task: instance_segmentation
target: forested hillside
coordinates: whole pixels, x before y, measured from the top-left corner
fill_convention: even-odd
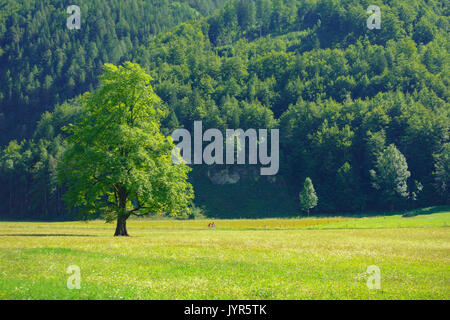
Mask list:
[[[402,1],[381,3],[382,29],[370,31],[366,26],[368,1],[234,1],[217,14],[201,22],[186,24],[159,36],[137,61],[153,72],[156,91],[174,112],[170,120],[190,128],[195,120],[203,119],[205,125],[215,128],[280,128],[281,170],[274,187],[269,192],[267,180],[249,189],[240,184],[225,197],[220,196],[221,185],[215,197],[210,198],[212,185],[197,184],[196,192],[203,203],[226,216],[251,199],[254,207],[246,210],[265,215],[286,207],[286,202],[296,202],[298,193],[305,178],[310,176],[319,194],[320,212],[345,212],[370,209],[374,210],[430,204],[448,200],[448,162],[446,173],[436,168],[436,157],[448,159],[449,117],[448,10],[442,2]],[[374,189],[370,171],[375,168],[379,156],[389,144],[394,144],[406,158],[411,176],[408,180],[408,195],[394,205],[389,204],[383,191]],[[291,195],[287,200],[281,196],[285,193]]]
[[[91,50],[82,46],[77,56],[84,61],[78,72],[68,72],[73,59],[68,59],[59,70],[58,63],[47,66],[56,93],[47,98],[40,90],[33,100],[33,90],[27,91],[27,80],[33,73],[15,74],[26,86],[2,86],[5,121],[13,127],[23,118],[32,123],[20,110],[26,106],[42,111],[55,102],[61,102],[93,87],[104,59],[114,62],[130,59],[142,65],[153,77],[155,91],[165,102],[169,115],[165,122],[166,133],[181,126],[191,129],[194,120],[202,120],[205,128],[280,128],[280,174],[270,179],[253,175],[251,168],[230,169],[239,181],[233,184],[213,184],[208,177],[224,168],[195,167],[193,177],[197,205],[204,206],[209,215],[225,217],[251,217],[292,215],[298,213],[298,194],[306,177],[311,177],[320,202],[315,212],[334,213],[402,209],[448,202],[450,178],[449,115],[449,9],[445,2],[418,0],[395,1],[269,0],[229,0],[223,9],[207,17],[183,23],[160,34],[143,45],[151,31],[136,42],[131,51],[117,49],[132,33],[120,37],[123,23],[105,29],[116,34],[109,47],[107,35],[98,36],[102,43],[96,44],[99,57],[94,68],[90,71]],[[73,100],[42,116],[32,139],[20,143],[12,142],[3,150],[0,161],[1,175],[0,213],[17,217],[63,216],[64,209],[59,200],[61,191],[55,181],[55,169],[64,147],[64,133],[59,129],[77,116],[77,100]],[[381,29],[369,30],[366,25],[368,14],[365,9],[372,4],[380,5],[382,15]],[[394,170],[403,171],[406,182],[401,191],[383,183],[383,174],[387,177]],[[0,76],[8,83],[8,68],[18,67],[7,63],[13,49],[3,52]],[[123,17],[131,29],[140,25],[141,19]],[[30,59],[44,59],[46,50],[42,49]],[[192,11],[181,11],[186,13],[173,21],[178,23]],[[91,33],[99,34],[99,27],[90,26]],[[20,63],[32,66],[28,59],[21,57]],[[82,31],[77,37],[91,37]],[[392,164],[393,170],[385,170],[387,164]],[[67,43],[61,39],[57,48]],[[19,118],[5,118],[9,113]],[[16,137],[25,132],[14,132]]]
[[[97,77],[101,72],[104,62],[117,63],[133,59],[137,50],[148,42],[154,35],[182,22],[211,13],[223,4],[226,0],[184,0],[174,1],[162,0],[130,1],[110,0],[83,0],[74,2],[66,0],[1,0],[0,8],[0,146],[13,138],[18,139],[29,137],[33,131],[37,121],[44,111],[52,110],[55,105],[84,92],[90,91],[95,87]],[[72,3],[81,7],[81,30],[67,30],[66,21],[69,16],[65,11]]]

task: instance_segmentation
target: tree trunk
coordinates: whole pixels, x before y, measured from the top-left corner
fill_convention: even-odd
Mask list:
[[[10,179],[8,180],[10,180],[9,195],[9,215],[11,218],[12,214],[12,205],[13,201],[12,196],[12,189],[13,191],[12,184],[12,175],[10,175]]]
[[[127,218],[123,216],[119,216],[117,220],[117,224],[114,236],[129,236],[127,232],[126,226],[126,222]]]
[[[129,236],[127,232],[126,225],[126,221],[130,215],[126,210],[127,197],[127,193],[125,188],[119,186],[117,194],[118,205],[120,210],[118,214],[117,224],[115,234],[114,236]]]

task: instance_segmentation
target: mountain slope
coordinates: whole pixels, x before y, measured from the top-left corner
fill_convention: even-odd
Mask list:
[[[449,169],[449,63],[448,7],[443,2],[418,0],[378,2],[382,13],[382,29],[368,31],[366,24],[368,3],[361,1],[236,0],[227,2],[224,8],[207,17],[184,23],[159,34],[134,52],[132,58],[146,68],[154,79],[153,86],[170,112],[164,124],[166,134],[181,126],[192,130],[194,120],[203,120],[204,130],[208,128],[280,128],[280,173],[269,179],[253,174],[253,169],[245,166],[229,167],[216,166],[210,167],[195,166],[192,177],[198,206],[204,206],[208,215],[224,217],[252,217],[298,215],[298,194],[306,176],[311,178],[319,198],[318,212],[352,212],[366,210],[402,209],[448,202]],[[0,160],[1,212],[23,216],[46,213],[47,218],[65,213],[59,201],[61,190],[54,181],[54,170],[64,146],[64,135],[59,128],[76,118],[77,101],[59,106],[53,113],[44,113],[32,138],[19,144],[12,141],[3,151]],[[383,191],[373,187],[370,171],[376,168],[380,156],[390,144],[394,144],[406,158],[411,176],[408,180],[408,197],[398,196],[393,204],[385,202]],[[215,184],[209,177],[217,174],[239,176],[238,183],[225,185]]]
[[[65,10],[73,3],[65,0],[48,1],[25,0],[21,1],[1,0],[0,5],[0,145],[5,144],[9,139],[29,137],[35,127],[36,122],[44,111],[52,109],[57,104],[95,87],[97,78],[105,62],[116,63],[133,59],[136,50],[154,35],[186,20],[197,18],[204,14],[209,14],[223,4],[225,0],[187,0],[173,1],[163,0],[153,1],[86,0],[77,2],[81,10],[81,30],[68,30],[66,26],[68,15]]]

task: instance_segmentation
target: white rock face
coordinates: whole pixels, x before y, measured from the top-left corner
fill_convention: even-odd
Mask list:
[[[237,183],[240,179],[240,175],[238,172],[229,170],[228,168],[224,169],[215,171],[211,170],[208,170],[208,177],[211,181],[213,184],[220,185],[233,184]]]
[[[261,178],[259,174],[258,168],[252,167],[240,167],[234,166],[236,167],[216,168],[218,167],[209,168],[207,171],[207,175],[211,182],[216,185],[221,185],[234,184],[240,181],[241,177],[246,175],[255,181]],[[266,178],[268,182],[273,184],[277,182],[276,176],[267,176]]]

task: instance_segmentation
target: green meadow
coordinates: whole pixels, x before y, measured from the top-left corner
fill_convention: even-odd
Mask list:
[[[337,217],[286,219],[238,220],[215,220],[216,229],[207,228],[208,220],[131,220],[128,224],[129,237],[112,237],[115,226],[101,221],[81,222],[0,222],[0,299],[450,299],[450,211],[448,207],[426,209],[407,216],[394,215],[365,218],[356,217],[344,218]],[[367,284],[367,266],[377,265],[381,272],[381,289],[368,289]],[[81,288],[70,290],[67,286],[67,268],[73,265],[79,266],[81,273]]]

